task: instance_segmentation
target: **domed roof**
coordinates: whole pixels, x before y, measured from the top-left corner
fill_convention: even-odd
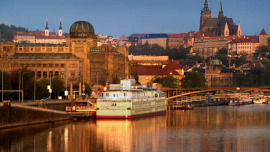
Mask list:
[[[78,21],[74,23],[73,23],[70,28],[70,32],[69,33],[71,38],[93,38],[95,35],[94,28],[91,23],[90,23],[86,21]]]

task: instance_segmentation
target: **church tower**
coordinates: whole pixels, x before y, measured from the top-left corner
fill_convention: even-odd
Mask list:
[[[61,22],[61,17],[60,19],[60,23],[58,32],[58,36],[63,36],[63,34]]]
[[[219,11],[218,18],[220,18],[224,17],[222,6],[221,0],[220,2],[220,7]]]
[[[229,34],[229,30],[227,22],[226,22],[224,30],[224,36],[229,36],[230,32]]]
[[[259,44],[262,46],[268,46],[268,37],[269,37],[266,32],[264,28],[263,28],[260,34],[259,35]]]
[[[48,24],[48,20],[46,20],[45,35],[45,36],[49,36],[49,29]]]
[[[240,23],[239,22],[237,32],[237,36],[241,36],[242,34]]]
[[[211,11],[209,7],[208,0],[205,0],[204,7],[201,12],[200,25],[200,30],[201,32],[203,28],[203,24],[204,25],[207,18],[212,18],[212,16]]]

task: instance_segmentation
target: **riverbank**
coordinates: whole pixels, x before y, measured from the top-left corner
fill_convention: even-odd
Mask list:
[[[72,118],[65,112],[56,110],[42,108],[36,107],[27,106],[19,104],[13,104],[9,102],[5,102],[0,105],[0,129],[7,128],[30,125],[36,124],[47,123],[52,123],[58,121],[68,120]]]

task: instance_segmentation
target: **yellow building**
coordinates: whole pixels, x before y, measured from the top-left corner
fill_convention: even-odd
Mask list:
[[[110,83],[115,77],[123,79],[129,76],[129,71],[128,50],[126,47],[118,48],[114,48],[108,45],[102,45],[101,47],[97,47],[97,37],[95,34],[94,27],[88,21],[77,21],[71,25],[69,34],[66,39],[66,44],[58,45],[36,44],[27,44],[23,45],[15,43],[1,43],[1,60],[0,64],[3,65],[3,70],[10,72],[25,68],[34,71],[37,79],[43,78],[47,78],[51,75],[52,77],[59,76],[69,82],[74,82],[83,81],[87,83],[101,84],[105,86],[106,82]]]

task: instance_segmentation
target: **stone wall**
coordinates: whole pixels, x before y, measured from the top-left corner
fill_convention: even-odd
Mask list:
[[[57,121],[70,119],[70,115],[69,117],[65,112],[58,112],[60,111],[46,109],[34,107],[25,106],[17,105],[11,105],[8,101],[1,106],[0,107],[0,128],[6,128],[10,127],[27,125],[34,124]]]

